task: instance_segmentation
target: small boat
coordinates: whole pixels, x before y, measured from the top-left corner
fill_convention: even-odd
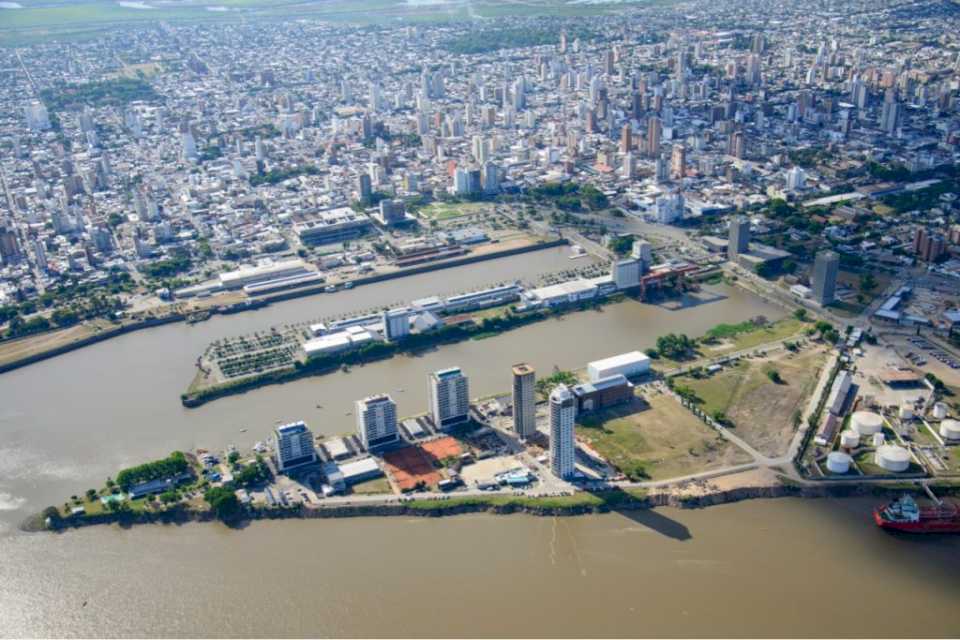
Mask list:
[[[248,429],[246,428],[242,428],[241,427],[240,432],[243,433],[247,432]]]
[[[335,292],[337,289],[336,285],[329,285],[324,288],[324,292],[330,293]]]
[[[319,404],[317,404],[316,407],[318,409],[323,409],[323,405]]]
[[[344,288],[347,289],[352,289],[354,285],[354,283],[352,282],[348,282],[344,284]]]

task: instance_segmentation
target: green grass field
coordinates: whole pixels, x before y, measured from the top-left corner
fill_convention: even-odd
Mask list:
[[[435,0],[431,2],[400,0],[180,0],[174,4],[152,0],[131,0],[123,5],[114,0],[81,0],[75,3],[64,0],[19,0],[20,8],[0,9],[0,46],[20,46],[51,39],[91,39],[116,26],[154,25],[161,21],[173,23],[219,22],[259,19],[312,18],[338,23],[383,24],[431,23],[514,16],[545,16],[568,17],[598,15],[622,11],[639,4],[669,4],[675,0],[644,0],[590,4],[571,4],[565,0],[527,0],[520,2],[505,0]]]
[[[809,347],[797,354],[783,352],[764,359],[744,359],[734,366],[729,366],[714,374],[701,379],[685,376],[676,379],[676,384],[691,388],[702,401],[701,409],[710,415],[720,411],[731,420],[736,433],[765,455],[778,455],[784,452],[794,431],[793,418],[796,412],[801,411],[814,388],[827,354],[823,347]],[[773,369],[782,377],[782,383],[776,384],[767,375]]]
[[[606,460],[632,480],[672,478],[726,465],[748,462],[749,458],[720,437],[709,427],[670,397],[662,395],[652,395],[648,405],[639,400],[632,407],[622,406],[584,415],[579,420],[576,429],[577,435]]]
[[[419,210],[420,215],[426,218],[440,222],[453,219],[464,216],[487,212],[491,209],[488,205],[481,203],[449,203],[435,202]]]
[[[386,478],[378,478],[367,481],[351,486],[351,493],[359,495],[370,494],[390,494],[392,491],[389,482]]]

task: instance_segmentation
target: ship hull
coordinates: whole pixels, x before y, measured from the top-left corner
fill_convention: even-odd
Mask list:
[[[916,522],[901,522],[889,520],[883,517],[879,508],[874,510],[874,519],[877,525],[884,529],[909,533],[960,533],[960,518],[944,518],[922,519]]]

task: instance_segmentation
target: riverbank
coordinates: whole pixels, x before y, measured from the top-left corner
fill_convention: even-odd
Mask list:
[[[168,313],[164,315],[125,320],[105,328],[93,323],[86,323],[67,328],[0,342],[0,374],[11,371],[123,335],[145,329],[189,320],[195,314],[202,312],[207,317],[211,315],[227,315],[260,309],[272,304],[305,297],[324,294],[324,286],[316,286],[278,292],[225,304],[216,297],[206,299],[202,305]],[[561,238],[479,254],[358,278],[351,281],[355,287],[508,257],[554,248],[568,244],[567,239]]]
[[[497,494],[478,496],[439,495],[432,497],[400,499],[385,496],[382,502],[345,502],[322,507],[258,508],[247,507],[239,517],[226,524],[238,529],[255,520],[352,518],[365,517],[443,517],[482,513],[496,515],[522,514],[543,517],[567,517],[627,511],[638,511],[666,507],[685,509],[698,509],[756,499],[797,498],[818,499],[874,496],[881,502],[909,492],[922,498],[925,494],[912,483],[881,484],[829,484],[809,485],[781,479],[768,470],[758,470],[733,475],[698,484],[684,482],[651,490],[640,488],[612,488],[595,492],[579,491],[572,495],[540,497]],[[117,524],[125,527],[148,524],[179,524],[217,521],[213,509],[195,509],[178,505],[165,510],[132,512],[124,511],[66,517],[49,527],[44,524],[42,514],[36,514],[22,524],[20,529],[30,532],[47,530],[62,531],[90,526]],[[930,485],[939,495],[958,495],[960,487],[950,484]]]

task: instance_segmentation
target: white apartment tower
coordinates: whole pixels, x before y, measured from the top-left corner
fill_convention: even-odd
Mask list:
[[[552,472],[559,478],[568,479],[573,475],[575,467],[575,449],[574,428],[576,413],[576,401],[574,395],[565,385],[560,384],[552,392],[549,399],[550,413],[549,459]]]
[[[356,420],[358,435],[365,448],[369,451],[398,440],[396,405],[390,396],[385,394],[367,397],[356,402]]]
[[[442,430],[468,420],[469,414],[469,400],[468,379],[457,366],[432,372],[429,377],[429,387],[430,409],[435,427]]]
[[[313,438],[312,434],[303,421],[299,421],[276,427],[275,431],[276,443],[276,457],[277,467],[280,472],[285,472],[292,468],[316,462],[316,455],[313,444]]]

